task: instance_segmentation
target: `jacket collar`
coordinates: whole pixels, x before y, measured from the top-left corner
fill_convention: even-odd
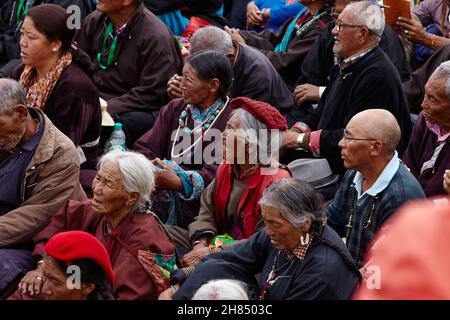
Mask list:
[[[40,125],[44,125],[42,137],[37,147],[34,155],[29,165],[29,167],[45,162],[52,158],[54,153],[56,136],[56,127],[53,126],[51,122],[47,117],[42,111],[38,109],[34,109],[38,114],[40,119],[39,121]]]

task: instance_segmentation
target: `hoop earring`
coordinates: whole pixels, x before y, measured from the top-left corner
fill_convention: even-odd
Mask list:
[[[300,242],[302,246],[304,246],[308,245],[310,241],[310,237],[309,233],[306,233],[306,236],[302,235],[300,239]]]

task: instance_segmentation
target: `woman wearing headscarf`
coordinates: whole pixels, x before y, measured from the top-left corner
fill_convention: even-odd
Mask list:
[[[134,147],[135,151],[143,154],[159,166],[156,176],[156,192],[153,196],[153,210],[161,218],[164,223],[185,228],[191,223],[198,212],[201,192],[208,186],[215,176],[217,165],[221,159],[221,153],[211,153],[212,159],[207,159],[204,152],[220,145],[220,133],[224,130],[231,113],[228,94],[232,81],[233,73],[229,60],[219,53],[214,51],[204,51],[190,57],[183,68],[183,76],[181,86],[184,98],[172,100],[167,106],[163,107],[152,129],[142,136],[136,143]]]

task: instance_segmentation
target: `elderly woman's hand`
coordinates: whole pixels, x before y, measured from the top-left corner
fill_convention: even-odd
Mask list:
[[[210,250],[209,247],[200,247],[202,248],[198,248],[194,249],[190,252],[182,257],[181,262],[184,268],[185,267],[194,266],[204,258],[210,254]]]
[[[298,106],[302,105],[305,101],[319,101],[320,97],[319,92],[319,88],[320,87],[309,84],[304,84],[296,87],[294,91],[294,97],[296,105]]]
[[[23,277],[18,286],[19,290],[24,294],[29,296],[38,295],[41,291],[45,279],[44,278],[43,272],[40,264],[35,270],[30,271]]]
[[[443,178],[443,185],[444,189],[447,194],[450,194],[450,170],[445,170],[445,172]]]
[[[175,292],[177,291],[174,291],[179,289],[179,285],[178,283],[165,290],[158,296],[158,300],[173,300]]]
[[[422,44],[427,45],[431,35],[428,34],[423,26],[418,22],[402,17],[398,17],[396,24],[400,28],[402,36],[409,40],[413,42]]]
[[[172,99],[177,98],[181,98],[182,96],[181,84],[182,76],[175,74],[169,80],[167,86],[167,92],[170,98]]]
[[[158,165],[160,168],[157,169],[155,177],[155,184],[157,189],[164,190],[168,190],[183,191],[182,181],[171,167],[158,158],[157,158],[152,161],[154,165]]]
[[[234,28],[230,28],[226,26],[225,26],[224,30],[229,33],[232,39],[233,40],[239,43],[244,44],[245,44],[245,40],[243,38],[239,33],[239,29]]]

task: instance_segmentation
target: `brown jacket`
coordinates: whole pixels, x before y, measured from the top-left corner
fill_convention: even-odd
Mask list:
[[[38,110],[44,122],[44,132],[33,157],[26,170],[24,180],[22,185],[21,206],[18,208],[0,216],[0,248],[17,246],[29,242],[32,237],[49,223],[54,213],[63,206],[67,199],[82,200],[86,197],[79,183],[80,166],[78,153],[72,141],[56,128],[52,123],[42,112]]]

